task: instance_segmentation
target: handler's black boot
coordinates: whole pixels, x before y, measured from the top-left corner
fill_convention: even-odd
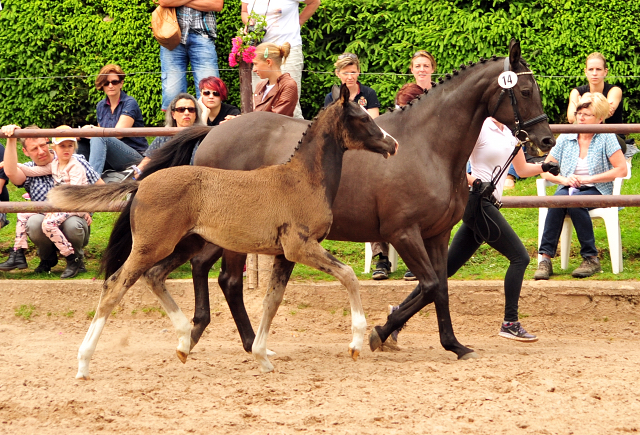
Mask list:
[[[21,249],[11,251],[8,260],[0,264],[0,271],[9,271],[17,268],[20,269],[26,269],[28,266],[25,256],[25,249],[21,248]]]
[[[77,254],[73,253],[66,257],[67,265],[60,278],[63,279],[75,277],[79,272],[82,265],[82,260]]]

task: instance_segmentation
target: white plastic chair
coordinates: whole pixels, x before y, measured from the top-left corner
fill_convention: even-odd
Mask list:
[[[365,245],[365,263],[364,274],[370,273],[371,268],[372,256],[373,258],[371,243],[367,242]],[[389,243],[389,260],[391,263],[391,272],[395,272],[397,270],[398,260],[398,256],[397,252],[393,246]]]
[[[621,238],[618,213],[619,211],[618,207],[609,207],[607,208],[596,208],[588,212],[592,219],[600,218],[604,220],[608,240],[613,273],[617,274],[623,270],[623,264]],[[560,238],[561,268],[566,270],[568,267],[573,225],[571,220],[567,214],[564,221]],[[538,226],[539,230],[538,239],[538,247],[541,242],[548,208],[539,208],[539,219]],[[623,180],[631,178],[631,164],[627,162],[628,173],[626,177],[614,179],[613,195],[620,195]],[[552,182],[542,179],[538,179],[536,183],[538,196],[546,196],[546,187],[553,186]],[[542,259],[542,255],[538,254],[538,264]]]

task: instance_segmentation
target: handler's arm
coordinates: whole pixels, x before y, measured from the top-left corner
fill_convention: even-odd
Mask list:
[[[513,165],[519,177],[526,178],[537,175],[542,173],[542,166],[538,164],[527,163],[522,148],[521,148],[514,158],[513,161]]]
[[[556,184],[561,184],[567,186],[571,185],[568,178],[561,175],[555,176],[547,172],[543,172],[540,174],[541,178],[542,178]],[[558,163],[557,159],[556,159],[549,154],[545,160],[545,162],[554,162]],[[517,167],[516,170],[517,173]]]
[[[224,0],[158,0],[158,5],[165,7],[175,7],[186,6],[199,11],[206,12],[218,12],[222,11],[224,4]]]
[[[7,137],[6,147],[4,157],[4,170],[6,175],[13,184],[19,186],[23,185],[26,180],[25,174],[18,168],[17,147],[17,142],[16,138],[11,137],[15,130],[21,128],[15,125],[2,126],[2,131]]]

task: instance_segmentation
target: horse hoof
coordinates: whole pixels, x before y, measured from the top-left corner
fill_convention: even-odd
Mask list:
[[[86,380],[90,380],[90,377],[81,373],[77,373],[76,377],[74,378],[79,379]]]
[[[369,342],[371,351],[373,352],[378,349],[382,347],[382,341],[379,336],[375,327],[374,327],[371,332],[369,338]]]
[[[458,358],[460,360],[478,359],[481,357],[475,352],[473,351],[469,353],[463,355]]]
[[[178,350],[176,350],[176,353],[179,360],[184,364],[185,364],[187,360],[188,354]]]
[[[356,361],[357,361],[358,357],[359,357],[360,351],[359,351],[355,349],[349,348],[349,353],[353,360]]]

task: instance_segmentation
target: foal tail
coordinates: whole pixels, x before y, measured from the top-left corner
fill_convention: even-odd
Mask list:
[[[205,137],[210,132],[213,127],[205,126],[193,126],[177,134],[170,140],[152,154],[149,161],[145,166],[142,175],[138,178],[141,180],[155,172],[162,169],[175,166],[188,165],[190,164],[194,149]]]
[[[137,191],[139,186],[139,182],[129,181],[121,183],[112,183],[104,185],[75,185],[63,184],[53,189],[48,193],[47,198],[52,205],[63,209],[67,211],[84,211],[88,210],[97,211],[105,211],[118,202],[126,199],[126,195]]]

